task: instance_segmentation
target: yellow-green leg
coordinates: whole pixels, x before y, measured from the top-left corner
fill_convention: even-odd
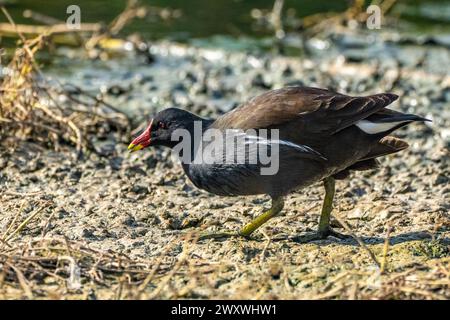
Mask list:
[[[284,205],[284,201],[282,197],[278,197],[280,198],[273,198],[272,200],[272,204],[271,208],[257,217],[249,223],[242,228],[239,232],[239,235],[246,237],[247,237],[262,225],[266,222],[273,217],[274,217],[279,214],[279,212],[283,209]]]
[[[350,236],[344,235],[337,232],[333,230],[330,226],[330,222],[331,214],[333,207],[333,201],[335,193],[335,179],[332,177],[328,177],[324,179],[325,195],[322,208],[319,222],[318,233],[318,238],[323,239],[329,236],[333,236],[342,239],[351,238]]]
[[[333,230],[330,226],[330,222],[331,214],[333,207],[333,201],[335,193],[335,179],[332,177],[328,177],[324,179],[325,195],[321,212],[319,223],[318,232],[315,234],[306,236],[296,237],[300,242],[306,242],[316,240],[324,239],[329,236],[333,236],[340,239],[346,239],[352,237],[345,235],[341,234]]]
[[[204,233],[200,235],[199,240],[214,238],[220,238],[237,236],[248,237],[256,230],[270,219],[278,215],[283,208],[284,204],[284,201],[282,197],[272,198],[272,204],[271,208],[260,215],[254,219],[246,225],[237,233],[231,232],[222,232],[208,233]]]
[[[332,177],[328,177],[324,179],[325,195],[322,207],[318,230],[319,235],[326,237],[328,232],[330,231],[330,222],[331,212],[333,208],[333,201],[335,193],[335,179]]]

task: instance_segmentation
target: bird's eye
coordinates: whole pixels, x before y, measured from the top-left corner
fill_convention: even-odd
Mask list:
[[[165,123],[161,122],[159,122],[158,125],[159,128],[163,129],[167,128],[166,127]]]

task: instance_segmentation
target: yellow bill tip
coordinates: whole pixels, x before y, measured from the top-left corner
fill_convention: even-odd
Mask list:
[[[140,150],[143,148],[143,145],[140,144],[136,145],[131,143],[128,147],[128,151],[129,149],[130,153],[133,152]]]

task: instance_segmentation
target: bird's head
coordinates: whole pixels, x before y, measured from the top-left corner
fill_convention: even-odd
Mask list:
[[[187,111],[176,108],[168,108],[156,114],[147,127],[141,134],[132,141],[128,148],[132,152],[137,151],[145,148],[149,146],[155,146],[160,145],[170,147],[175,146],[178,142],[172,140],[172,135],[175,130],[180,129],[184,129],[192,131],[194,121],[203,119]]]

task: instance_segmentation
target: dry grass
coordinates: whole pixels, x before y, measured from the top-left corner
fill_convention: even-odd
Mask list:
[[[0,34],[6,25],[8,33],[18,37],[18,46],[3,71],[4,76],[0,80],[0,142],[9,149],[16,145],[17,140],[31,139],[40,142],[44,145],[58,149],[61,144],[68,143],[75,146],[79,156],[86,149],[96,151],[91,142],[90,135],[95,135],[99,127],[106,126],[111,130],[119,131],[125,139],[129,140],[130,122],[126,115],[104,101],[100,94],[94,95],[86,93],[78,87],[63,85],[56,80],[48,83],[36,60],[37,53],[50,44],[54,45],[56,40],[53,36],[59,33],[65,33],[76,40],[75,43],[85,49],[86,57],[107,59],[109,50],[114,51],[124,45],[125,41],[116,35],[135,18],[154,17],[164,20],[179,17],[180,12],[164,8],[141,6],[137,0],[129,0],[123,12],[104,28],[101,23],[85,25],[79,30],[70,30],[61,22],[52,17],[48,17],[38,13],[28,12],[27,15],[50,25],[16,25],[5,8],[1,7],[2,14],[7,18],[8,24],[3,23],[0,27]],[[4,64],[5,56],[0,56],[0,63]]]
[[[107,125],[114,129],[127,133],[130,127],[130,123],[125,115],[103,101],[101,97],[91,95],[78,88],[64,86],[56,81],[49,83],[40,69],[35,57],[38,51],[46,45],[48,35],[40,35],[32,39],[27,39],[19,33],[20,37],[20,42],[8,64],[3,70],[4,75],[0,82],[0,142],[9,149],[15,146],[17,141],[31,139],[56,149],[63,143],[75,145],[79,156],[85,148],[93,150],[89,137],[90,134],[95,134],[97,126]],[[6,10],[2,8],[3,13],[8,19],[11,25],[16,26]]]
[[[232,239],[223,242],[218,250],[216,240],[198,241],[193,232],[167,235],[166,244],[142,258],[107,249],[95,241],[72,241],[63,237],[47,236],[47,230],[56,209],[53,201],[41,200],[33,204],[33,210],[25,215],[26,197],[36,194],[21,194],[21,204],[0,238],[0,299],[217,299],[448,299],[450,295],[450,266],[449,247],[445,240],[414,240],[397,243],[391,243],[389,227],[384,243],[358,245],[359,240],[352,244],[327,242],[297,243],[287,239],[277,240],[266,234],[259,240]],[[30,231],[42,235],[29,237]]]
[[[199,247],[194,238],[187,237],[181,254],[174,242],[148,259],[136,259],[117,252],[96,250],[86,243],[70,241],[63,239],[36,239],[28,242],[18,243],[12,248],[3,247],[0,253],[0,294],[0,298],[59,299],[162,299],[190,298],[251,299],[447,299],[450,295],[450,257],[433,259],[423,263],[412,263],[393,269],[381,275],[380,270],[369,265],[330,272],[326,279],[321,278],[318,270],[314,269],[305,274],[298,270],[300,266],[281,266],[274,261],[266,263],[258,259],[245,264],[234,263],[230,260],[216,261],[202,259],[198,253]],[[228,285],[237,281],[240,286]],[[298,291],[306,286],[311,289]]]

